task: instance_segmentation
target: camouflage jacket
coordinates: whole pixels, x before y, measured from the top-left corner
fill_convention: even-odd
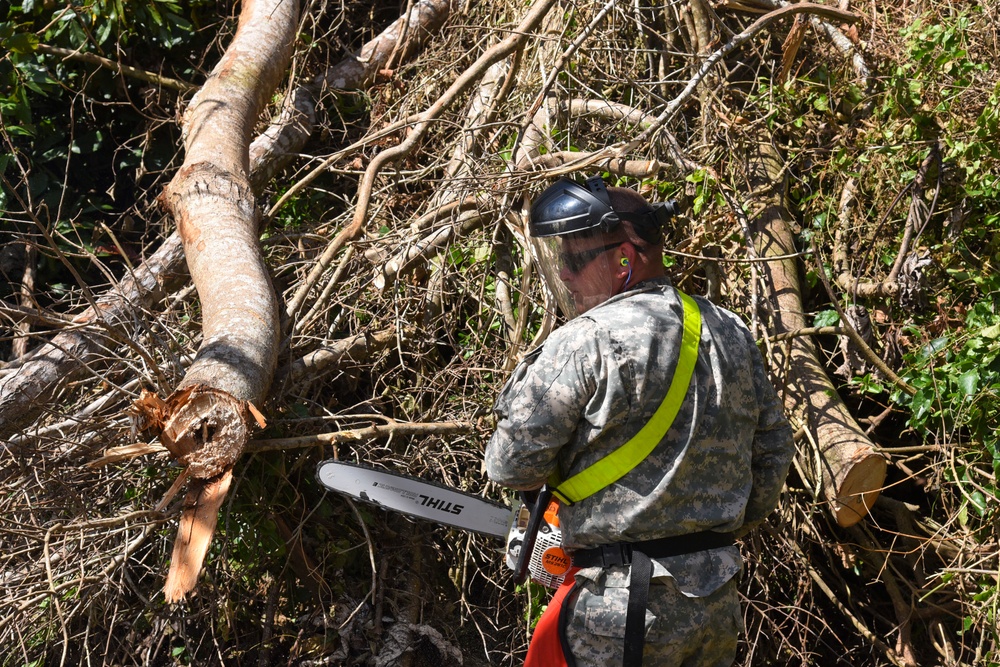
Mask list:
[[[618,541],[632,542],[708,530],[734,532],[760,522],[776,505],[793,453],[791,432],[750,332],[735,314],[696,297],[701,312],[702,328],[698,359],[685,400],[670,430],[647,458],[614,484],[559,512],[564,544],[570,548],[585,548]],[[673,374],[682,333],[682,303],[668,279],[647,280],[563,325],[523,360],[506,383],[496,402],[497,427],[486,449],[486,470],[492,481],[519,490],[537,488],[556,471],[562,480],[586,468],[634,436],[659,407]],[[742,568],[737,546],[658,560],[653,576],[675,576],[688,595],[709,595]]]

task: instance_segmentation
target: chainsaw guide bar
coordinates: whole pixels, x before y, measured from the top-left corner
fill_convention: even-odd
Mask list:
[[[514,511],[510,508],[474,495],[452,489],[440,484],[358,464],[332,460],[320,462],[317,471],[317,479],[325,488],[360,501],[372,504],[416,518],[505,539],[513,522]]]

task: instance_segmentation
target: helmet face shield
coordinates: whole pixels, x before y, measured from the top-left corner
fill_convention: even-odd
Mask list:
[[[572,318],[602,303],[622,289],[629,274],[629,267],[623,249],[625,242],[618,234],[607,234],[599,231],[595,233],[573,234],[532,238],[538,257],[540,270],[546,283],[554,293],[561,309],[568,318]]]

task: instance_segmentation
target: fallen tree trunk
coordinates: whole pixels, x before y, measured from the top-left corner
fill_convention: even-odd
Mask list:
[[[269,388],[277,358],[279,325],[277,301],[259,244],[259,213],[250,184],[249,147],[255,122],[285,72],[290,61],[299,11],[297,1],[245,1],[234,40],[188,109],[183,122],[186,154],[184,163],[160,196],[159,202],[176,220],[190,274],[199,294],[203,316],[203,342],[183,380],[163,406],[161,441],[186,467],[192,477],[164,590],[167,602],[181,601],[194,587],[215,528],[217,513],[228,488],[233,464],[241,454],[256,421],[262,421],[253,405],[261,402]]]
[[[813,465],[811,453],[803,457],[801,469],[812,472],[815,478],[810,481],[820,487],[838,524],[845,527],[855,524],[866,515],[880,493],[886,475],[886,461],[848,411],[821,364],[814,341],[808,336],[794,336],[774,346],[772,353],[776,361],[777,386],[782,387],[786,410],[808,430],[818,449],[818,465]],[[764,263],[762,274],[771,308],[774,333],[780,334],[807,328],[790,214],[786,206],[786,193],[781,158],[770,143],[761,142],[756,151],[749,151],[749,192],[772,188],[764,209],[753,221],[754,244],[760,257],[785,257]]]

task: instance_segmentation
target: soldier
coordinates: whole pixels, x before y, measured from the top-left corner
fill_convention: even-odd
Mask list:
[[[533,490],[547,484],[561,503],[558,512],[564,546],[572,553],[575,570],[552,599],[533,635],[526,663],[530,667],[613,665],[717,666],[733,664],[743,623],[736,588],[743,561],[734,539],[764,519],[776,506],[793,453],[791,432],[750,332],[735,314],[674,289],[664,272],[662,227],[676,210],[675,202],[651,206],[632,189],[606,188],[599,176],[582,185],[563,178],[538,197],[530,212],[529,231],[541,248],[543,275],[557,276],[568,293],[569,320],[517,366],[496,400],[497,428],[486,449],[486,469],[491,479],[512,489]]]

